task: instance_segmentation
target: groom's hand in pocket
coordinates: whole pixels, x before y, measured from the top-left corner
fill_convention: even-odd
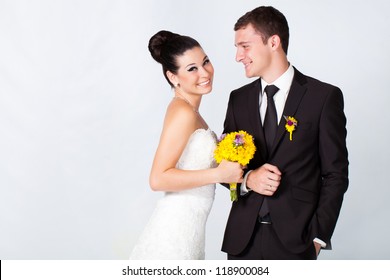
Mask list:
[[[276,192],[280,184],[281,176],[282,174],[278,168],[279,167],[269,164],[265,164],[260,167],[254,170],[248,175],[247,182],[247,187],[256,192],[262,195],[271,196]]]

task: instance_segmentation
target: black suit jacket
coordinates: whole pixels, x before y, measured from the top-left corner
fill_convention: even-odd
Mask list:
[[[259,95],[261,88],[261,83],[260,79],[231,92],[224,125],[224,133],[241,130],[245,130],[253,136],[257,150],[247,169],[254,170],[267,162],[278,167],[282,174],[281,184],[273,196],[268,198],[268,203],[275,231],[285,248],[294,253],[300,253],[307,249],[316,237],[327,243],[327,249],[331,248],[330,242],[341,208],[344,194],[348,186],[348,154],[346,146],[346,120],[343,110],[344,105],[342,93],[340,89],[307,76],[294,69],[294,76],[287,100],[282,115],[294,117],[298,122],[291,141],[285,127],[286,122],[282,116],[272,148],[268,155],[259,110]],[[246,195],[239,197],[238,201],[233,203],[226,227],[222,250],[233,255],[239,254],[245,249],[249,242],[256,224],[259,211],[263,201],[263,196],[252,191]]]

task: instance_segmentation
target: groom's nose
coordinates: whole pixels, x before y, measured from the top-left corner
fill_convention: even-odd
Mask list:
[[[241,48],[237,48],[236,54],[236,58],[235,58],[237,62],[241,62],[241,61],[244,57],[244,53],[242,49]]]

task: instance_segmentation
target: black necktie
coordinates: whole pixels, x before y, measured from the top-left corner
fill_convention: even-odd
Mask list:
[[[274,85],[267,85],[265,88],[265,92],[267,95],[267,107],[263,126],[265,135],[268,153],[272,152],[271,151],[272,146],[276,133],[278,124],[277,123],[277,116],[276,109],[273,97],[278,92],[279,88]]]
[[[267,95],[267,107],[263,127],[267,146],[268,154],[270,154],[272,146],[276,133],[278,124],[277,123],[277,116],[276,109],[273,97],[278,92],[279,88],[274,85],[269,85],[265,87],[265,91]],[[260,210],[259,215],[261,217],[265,217],[269,212],[268,203],[266,197],[264,197],[263,203]]]

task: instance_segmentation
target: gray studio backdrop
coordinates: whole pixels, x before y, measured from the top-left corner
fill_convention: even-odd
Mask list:
[[[245,77],[243,66],[235,62],[235,54],[233,24],[243,13],[260,5],[273,5],[282,11],[289,21],[291,37],[289,56],[290,62],[304,73],[339,86],[344,92],[346,114],[348,118],[348,145],[350,156],[350,185],[333,238],[333,251],[321,252],[320,259],[390,259],[390,246],[387,241],[389,234],[389,163],[390,119],[388,81],[390,60],[389,55],[390,2],[386,0],[360,1],[288,1],[212,1],[208,0],[188,1],[171,0],[159,1],[92,0],[88,1],[0,1],[0,259],[126,259],[149,217],[157,200],[163,194],[150,191],[148,183],[149,171],[158,142],[165,110],[173,95],[161,72],[160,66],[152,60],[147,49],[148,40],[157,30],[166,29],[192,36],[200,41],[215,66],[214,92],[204,98],[200,111],[216,133],[221,134],[229,92],[250,81]],[[230,206],[228,191],[218,185],[215,203],[208,221],[206,259],[225,259],[225,254],[220,251],[223,233]]]

